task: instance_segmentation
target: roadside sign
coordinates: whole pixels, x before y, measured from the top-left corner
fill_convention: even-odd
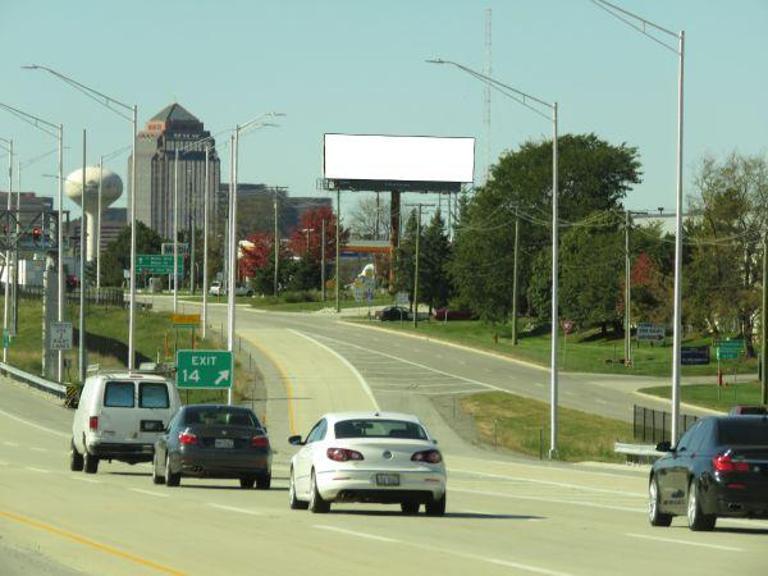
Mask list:
[[[165,242],[161,244],[161,253],[164,255],[173,255],[174,249],[173,251],[174,243],[172,242]],[[177,250],[179,255],[187,254],[189,251],[189,244],[187,243],[177,242]]]
[[[4,329],[3,334],[3,348],[9,348],[10,346],[11,339],[10,332],[8,329]]]
[[[200,314],[172,314],[171,320],[175,326],[197,327],[200,323]]]
[[[73,344],[72,329],[72,322],[53,322],[50,326],[49,349],[52,350],[60,350],[64,351],[72,349]]]
[[[181,389],[228,389],[232,387],[233,377],[233,370],[232,353],[228,351],[214,350],[178,350],[176,362],[177,369],[176,378],[177,387]]]
[[[638,323],[636,334],[637,341],[663,341],[665,337],[665,326],[651,323]]]
[[[717,360],[730,360],[739,358],[742,354],[744,349],[744,340],[740,339],[730,340],[716,342]]]
[[[139,254],[137,257],[136,272],[140,273],[144,272],[155,275],[169,275],[173,273],[173,255],[157,254]],[[184,269],[182,256],[179,255],[177,266],[177,274],[183,276]]]
[[[396,293],[395,298],[395,304],[401,306],[409,306],[409,293],[405,291],[401,291]]]
[[[681,365],[708,365],[710,362],[710,346],[699,346],[695,347],[689,346],[681,346]]]

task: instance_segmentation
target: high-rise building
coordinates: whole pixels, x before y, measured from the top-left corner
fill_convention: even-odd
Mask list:
[[[196,141],[211,137],[202,122],[177,102],[166,107],[147,122],[145,129],[139,133],[136,145],[137,165],[136,218],[165,238],[171,239],[173,234],[174,215],[175,163],[177,148],[179,152],[178,175],[178,232],[187,231],[191,225],[202,230],[203,220],[205,181],[205,148],[210,145],[209,188],[209,219],[212,234],[222,222],[216,217],[220,212],[220,162],[213,138],[201,143]],[[130,208],[131,181],[131,157],[128,161],[128,205]]]

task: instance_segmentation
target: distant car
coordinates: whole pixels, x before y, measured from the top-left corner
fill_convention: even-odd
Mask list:
[[[328,413],[317,422],[305,439],[295,435],[289,438],[289,443],[302,448],[291,458],[289,488],[289,504],[292,509],[309,509],[315,513],[328,513],[332,502],[352,502],[400,504],[403,514],[416,514],[423,503],[427,515],[443,516],[446,505],[446,472],[441,453],[425,428],[415,416],[397,413]]]
[[[214,281],[211,285],[209,289],[209,295],[220,296],[226,295],[227,293],[226,289],[222,283],[218,281]],[[247,286],[237,286],[235,289],[235,296],[253,296],[254,292],[253,289]]]
[[[172,419],[164,435],[159,438],[155,444],[152,478],[155,484],[165,484],[170,487],[179,486],[182,477],[229,479],[239,479],[241,488],[248,489],[255,485],[260,489],[268,489],[271,484],[272,451],[267,433],[254,413],[246,407],[212,404],[208,405],[188,405],[179,410]]]
[[[741,405],[737,406],[733,406],[729,412],[729,415],[764,415],[768,414],[768,407],[760,405]]]
[[[253,289],[247,286],[237,286],[235,289],[235,295],[238,296],[253,296],[254,292]]]
[[[220,296],[224,294],[223,284],[218,281],[214,281],[209,288],[209,294],[211,295]]]
[[[447,320],[470,320],[475,316],[470,310],[453,310],[443,307],[445,308],[439,308],[434,311],[433,316],[436,320],[445,321],[447,315]]]
[[[398,306],[388,306],[376,312],[374,317],[382,321],[401,321],[409,320],[410,317],[409,312],[406,308]]]
[[[745,415],[709,417],[697,421],[680,439],[674,448],[666,441],[659,444],[656,450],[667,453],[653,464],[649,480],[649,519],[652,526],[670,526],[673,516],[686,515],[690,530],[707,531],[714,529],[718,517],[735,517],[768,519],[768,416]]]

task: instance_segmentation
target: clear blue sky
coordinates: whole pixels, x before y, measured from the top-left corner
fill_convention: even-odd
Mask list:
[[[130,125],[45,73],[21,70],[22,63],[46,64],[109,94],[139,106],[140,124],[176,99],[215,132],[270,110],[286,112],[279,128],[253,132],[241,144],[241,181],[288,186],[292,195],[316,195],[315,180],[322,175],[322,135],[327,132],[409,134],[478,137],[476,179],[479,183],[484,166],[483,85],[455,69],[425,64],[423,59],[438,56],[483,69],[485,8],[493,9],[493,76],[545,100],[559,101],[562,133],[592,131],[611,142],[639,146],[645,180],[630,193],[627,204],[633,208],[674,207],[676,95],[676,56],[607,15],[588,0],[518,0],[479,2],[464,0],[313,1],[213,0],[107,2],[92,0],[0,0],[0,36],[4,43],[0,60],[0,100],[65,125],[68,150],[65,156],[66,173],[81,165],[81,129],[88,129],[89,162],[130,142]],[[723,155],[733,150],[748,154],[766,154],[768,87],[768,0],[614,0],[620,5],[673,30],[687,31],[685,152],[686,194],[693,192],[690,177],[704,154]],[[493,95],[492,149],[494,156],[527,140],[549,136],[549,123],[509,100]],[[15,138],[22,161],[54,148],[55,141],[0,111],[0,136]],[[40,175],[55,171],[54,156],[24,170],[22,188],[52,194],[55,182]],[[124,178],[126,162],[123,156],[111,166]],[[227,163],[223,162],[223,180],[228,180]]]

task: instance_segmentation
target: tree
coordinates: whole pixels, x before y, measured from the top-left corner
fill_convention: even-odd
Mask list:
[[[130,256],[131,228],[128,224],[106,248],[102,254],[103,259],[101,268],[102,276],[102,285],[119,287],[124,283],[123,270],[130,270]],[[161,236],[142,222],[137,220],[136,241],[136,254],[160,254],[163,240]]]
[[[257,232],[249,236],[247,240],[250,245],[243,245],[239,262],[240,275],[249,279],[254,290],[262,294],[274,295],[274,251],[275,247],[273,234],[266,232]],[[279,261],[278,272],[278,285],[285,286],[292,274],[293,266],[286,247],[280,246],[278,256]]]
[[[293,290],[320,289],[321,272],[321,254],[325,251],[326,267],[335,259],[336,245],[336,217],[331,208],[323,206],[303,213],[297,226],[292,233],[290,239],[290,248],[292,253],[301,257],[301,261],[296,267],[289,288]],[[340,226],[340,247],[346,246],[349,236],[349,230]],[[322,232],[323,220],[325,224],[325,243],[323,247]]]
[[[390,212],[390,203],[380,199],[377,207],[377,199],[373,197],[366,197],[359,200],[356,208],[352,211],[350,221],[350,227],[352,236],[359,239],[372,240],[388,240],[390,236],[391,221]]]
[[[447,305],[450,295],[450,283],[448,275],[448,263],[451,257],[451,246],[445,228],[445,224],[438,209],[424,232],[419,266],[420,270],[420,300],[429,304],[430,314],[433,309]]]
[[[404,232],[400,239],[400,244],[397,250],[396,268],[397,272],[396,276],[397,280],[396,291],[405,291],[409,293],[412,301],[413,297],[415,262],[416,241],[418,226],[416,210],[412,210],[408,217]]]

